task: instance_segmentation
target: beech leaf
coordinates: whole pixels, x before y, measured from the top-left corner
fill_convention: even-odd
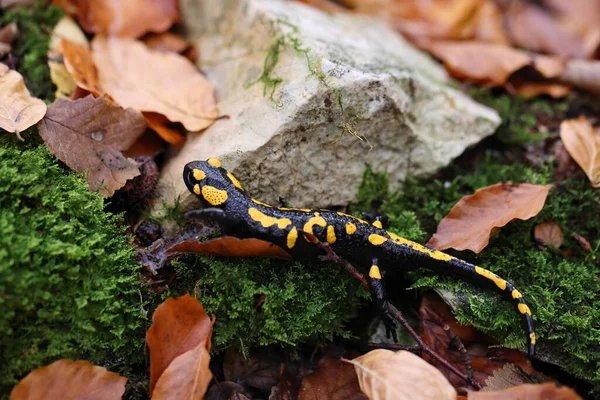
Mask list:
[[[195,253],[209,255],[237,257],[273,257],[291,259],[290,255],[280,247],[272,243],[258,239],[251,238],[247,239],[240,239],[230,236],[226,236],[202,242],[195,240],[185,241],[175,244],[166,251],[168,253],[178,252],[187,253]]]
[[[377,349],[355,359],[348,361],[354,365],[361,389],[371,400],[410,400],[414,399],[429,400],[455,400],[457,395],[456,391],[438,370],[419,357],[407,351],[393,352],[389,350]]]
[[[298,400],[340,400],[344,399],[349,400],[367,400],[367,396],[361,392],[356,372],[354,368],[351,364],[342,362],[330,356],[323,356],[319,362],[316,370],[311,374],[303,378],[298,396]]]
[[[181,122],[188,131],[198,131],[206,128],[212,124],[219,115],[215,104],[214,89],[210,83],[189,60],[178,54],[150,50],[140,41],[110,37],[97,36],[92,40],[93,58],[99,73],[100,84],[108,94],[124,107],[131,107],[146,112],[155,112],[163,115],[173,122]]]
[[[562,122],[560,128],[560,135],[563,143],[567,151],[587,175],[593,187],[600,187],[600,135],[583,115],[577,119],[566,120]]]
[[[180,131],[173,127],[169,126],[170,121],[167,118],[160,114],[150,112],[146,112],[144,115],[147,124],[149,128],[153,130],[162,138],[167,142],[176,146],[181,147],[185,142],[186,138]]]
[[[90,33],[138,38],[147,32],[163,32],[168,30],[179,18],[178,0],[70,0],[77,9],[77,19],[83,29]]]
[[[4,64],[0,63],[0,128],[16,134],[19,139],[23,140],[19,133],[35,124],[43,118],[47,110],[46,104],[41,100],[35,97],[31,96],[25,85],[23,78],[17,71],[11,70]]]
[[[559,225],[555,223],[551,222],[547,222],[536,225],[534,229],[534,237],[537,242],[543,245],[550,245],[555,248],[559,248],[563,242],[563,238],[562,231]]]
[[[82,173],[86,173],[91,190],[98,190],[104,197],[110,197],[118,189],[124,186],[126,181],[140,174],[138,167],[136,162],[123,156],[121,151],[129,148],[146,129],[144,118],[139,111],[116,106],[104,98],[87,97],[73,101],[58,99],[48,107],[48,113],[40,123],[39,128],[40,135],[52,153],[73,170]]]
[[[212,374],[209,368],[210,356],[207,348],[205,339],[192,349],[178,356],[172,361],[164,372],[160,376],[152,393],[152,400],[202,400],[212,378]]]
[[[559,387],[554,383],[548,383],[539,384],[523,384],[499,391],[483,392],[469,392],[468,396],[468,400],[503,400],[507,399],[516,400],[581,400],[581,397],[571,388],[564,386]]]
[[[146,335],[146,339],[150,352],[150,390],[152,394],[159,379],[175,359],[186,353],[191,352],[173,368],[178,371],[183,365],[197,365],[203,362],[204,356],[198,348],[200,345],[208,351],[211,345],[212,326],[213,322],[206,313],[203,306],[193,296],[185,295],[180,297],[167,299],[157,308],[153,315],[153,323]],[[179,378],[168,378],[166,385],[172,385],[172,379],[181,379]],[[178,372],[173,372],[174,375],[179,376]]]
[[[107,370],[103,367],[95,366],[86,361],[59,360],[47,366],[36,369],[30,373],[14,387],[10,395],[10,400],[31,400],[48,399],[77,400],[81,399],[92,400],[120,400],[125,392],[125,386],[127,379]]]
[[[65,66],[67,70],[71,75],[77,86],[90,92],[96,96],[101,96],[104,92],[100,85],[96,68],[90,52],[86,47],[78,43],[62,39],[58,45],[57,50],[63,57]]]
[[[514,184],[507,183],[493,185],[479,189],[474,194],[463,197],[440,222],[436,232],[426,245],[440,251],[449,248],[461,250],[469,249],[477,254],[488,245],[491,234],[514,219],[526,220],[538,214],[544,205],[547,195],[553,185]]]

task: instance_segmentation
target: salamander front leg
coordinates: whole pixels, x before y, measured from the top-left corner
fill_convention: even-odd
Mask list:
[[[397,342],[396,326],[396,320],[389,312],[386,306],[387,304],[387,300],[384,287],[383,277],[379,268],[377,258],[373,258],[369,273],[369,285],[372,299],[383,320],[386,330],[386,334],[387,338],[392,337],[395,342]]]

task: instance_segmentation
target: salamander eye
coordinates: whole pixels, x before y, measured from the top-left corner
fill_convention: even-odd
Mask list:
[[[222,165],[222,164],[219,159],[213,158],[209,158],[207,161],[208,164],[214,167],[221,167]]]

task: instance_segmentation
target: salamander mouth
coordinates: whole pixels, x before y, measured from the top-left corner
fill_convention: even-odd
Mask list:
[[[191,162],[187,164],[186,164],[183,170],[183,178],[184,182],[188,189],[188,190],[192,191],[194,185],[198,182],[195,182],[193,175],[193,164],[196,162]]]

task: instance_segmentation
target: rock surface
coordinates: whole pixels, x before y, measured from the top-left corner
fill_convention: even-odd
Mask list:
[[[179,194],[185,208],[197,204],[185,188],[181,176],[183,167],[188,161],[218,157],[255,198],[277,204],[280,197],[296,207],[323,207],[346,204],[355,198],[366,164],[378,171],[388,171],[392,185],[397,185],[408,175],[423,176],[435,172],[472,145],[493,132],[500,122],[499,116],[493,111],[476,103],[448,85],[448,78],[442,67],[405,41],[382,22],[347,14],[330,15],[299,3],[276,0],[182,0],[181,5],[188,37],[198,48],[201,68],[215,86],[220,112],[230,118],[219,120],[202,134],[190,133],[183,149],[166,163],[159,185],[162,199],[169,201]]]

